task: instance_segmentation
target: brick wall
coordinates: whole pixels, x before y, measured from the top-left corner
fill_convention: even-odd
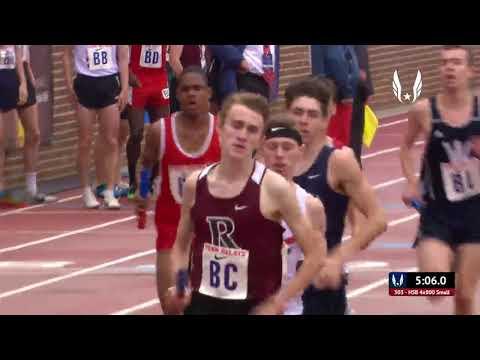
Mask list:
[[[283,108],[284,104],[283,98],[284,92],[289,82],[307,76],[311,74],[311,66],[310,45],[280,45],[280,68],[279,101],[275,102],[272,107],[274,111],[279,111]]]

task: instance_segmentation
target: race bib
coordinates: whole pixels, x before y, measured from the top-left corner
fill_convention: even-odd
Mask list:
[[[102,47],[90,47],[87,49],[88,55],[88,62],[89,70],[93,71],[102,70],[107,70],[113,68],[112,47],[104,46]]]
[[[247,298],[248,290],[248,265],[249,251],[240,249],[221,247],[210,244],[204,244],[202,259],[202,277],[199,292],[205,295],[222,299],[239,300],[243,300]]]
[[[146,68],[162,68],[162,45],[142,45],[140,59],[140,66]]]
[[[14,69],[16,64],[15,63],[15,52],[14,52],[7,50],[0,50],[0,69]]]
[[[475,158],[470,158],[460,169],[456,169],[449,163],[442,163],[441,165],[442,177],[447,198],[450,202],[456,202],[464,200],[474,196],[480,194],[480,161]]]
[[[173,165],[168,168],[169,181],[170,189],[172,195],[174,199],[178,204],[182,204],[184,184],[188,176],[196,170],[201,169],[204,165]]]

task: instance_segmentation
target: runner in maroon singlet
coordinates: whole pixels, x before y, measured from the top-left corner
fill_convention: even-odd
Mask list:
[[[174,287],[164,289],[162,308],[166,314],[245,314],[253,312],[257,314],[282,314],[287,302],[305,289],[312,280],[323,262],[319,233],[314,231],[302,215],[293,189],[282,176],[266,169],[264,165],[254,160],[251,155],[260,145],[263,135],[264,122],[270,113],[267,102],[262,96],[246,93],[232,95],[226,102],[220,114],[218,130],[221,144],[221,161],[193,173],[186,181],[179,225],[171,259],[173,269],[178,279],[189,267],[190,288],[183,294]],[[280,289],[282,277],[282,219],[289,225],[305,255],[304,263],[287,287]]]

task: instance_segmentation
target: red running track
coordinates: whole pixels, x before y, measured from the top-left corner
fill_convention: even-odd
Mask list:
[[[154,244],[155,234],[150,215],[147,230],[137,230],[132,206],[123,200],[123,210],[117,211],[83,209],[78,189],[59,194],[62,202],[16,210],[0,210],[0,314],[108,314],[120,312],[138,314],[162,314],[156,298],[155,277],[153,269],[155,258]],[[348,289],[351,306],[356,314],[449,314],[452,308],[451,298],[433,308],[424,298],[389,297],[387,286],[387,272],[394,270],[415,268],[415,254],[409,247],[413,239],[417,222],[415,212],[404,207],[401,202],[400,196],[403,184],[398,157],[398,148],[406,123],[396,118],[385,119],[381,123],[394,125],[381,127],[371,148],[364,152],[364,169],[370,183],[375,186],[377,194],[388,215],[391,225],[386,233],[378,239],[351,264],[351,279]],[[423,146],[418,145],[417,158]]]

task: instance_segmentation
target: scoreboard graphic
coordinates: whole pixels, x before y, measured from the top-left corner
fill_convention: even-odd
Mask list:
[[[451,272],[439,272],[435,273],[419,272],[389,272],[389,296],[451,296],[455,295],[455,273]]]

